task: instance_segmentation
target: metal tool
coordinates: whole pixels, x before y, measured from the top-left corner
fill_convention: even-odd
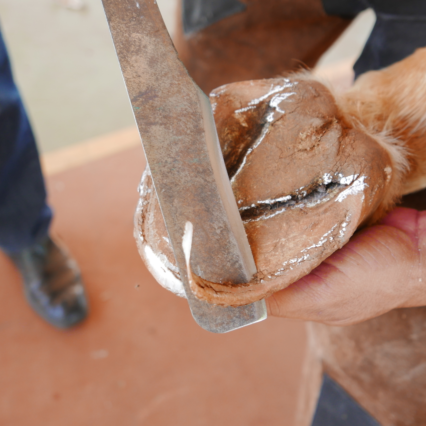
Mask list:
[[[216,306],[196,299],[189,288],[182,245],[185,224],[188,220],[193,224],[194,234],[191,265],[195,273],[210,281],[240,283],[248,282],[257,270],[232,191],[221,152],[209,99],[192,80],[179,58],[168,33],[155,0],[102,0],[131,103],[170,239],[193,317],[200,326],[209,331],[223,333],[267,319],[265,301],[238,308]]]

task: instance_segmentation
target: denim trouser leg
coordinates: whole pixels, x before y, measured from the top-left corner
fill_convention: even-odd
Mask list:
[[[14,83],[6,48],[0,31],[0,248],[8,252],[18,251],[35,243],[46,236],[52,216],[52,211],[46,203],[46,192],[40,166],[39,158],[34,136],[18,91]]]

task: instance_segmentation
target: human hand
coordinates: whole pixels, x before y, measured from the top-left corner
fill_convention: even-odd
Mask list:
[[[269,314],[273,316],[314,321],[330,325],[342,326],[355,324],[383,314],[393,309],[426,305],[426,213],[406,208],[397,208],[386,217],[377,225],[360,231],[341,249],[335,252],[310,273],[287,288],[274,294],[266,300]]]

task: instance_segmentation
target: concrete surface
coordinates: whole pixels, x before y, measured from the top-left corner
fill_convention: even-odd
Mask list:
[[[274,319],[225,335],[215,335],[204,331],[192,320],[186,301],[171,294],[158,285],[147,271],[138,255],[132,235],[133,227],[132,218],[137,200],[136,187],[145,162],[139,146],[48,177],[50,199],[56,213],[53,230],[66,244],[81,268],[88,292],[91,312],[87,322],[68,332],[54,330],[34,314],[25,302],[18,274],[4,256],[0,256],[0,425],[5,426],[219,426],[295,426],[293,421],[300,373],[305,351],[305,331],[303,323]]]

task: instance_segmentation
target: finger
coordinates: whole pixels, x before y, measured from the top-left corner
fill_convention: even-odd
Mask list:
[[[394,226],[380,225],[365,230],[356,235],[344,248],[336,252],[309,274],[286,289],[276,293],[267,300],[268,310],[271,315],[315,321],[336,325],[344,325],[353,324],[386,312],[405,303],[412,293],[408,282],[412,282],[418,260],[417,249],[411,236]]]
[[[419,237],[418,232],[419,222],[424,215],[424,213],[413,209],[405,208],[397,208],[389,213],[380,223],[384,225],[391,226],[401,230],[405,233],[412,238],[413,242]]]

